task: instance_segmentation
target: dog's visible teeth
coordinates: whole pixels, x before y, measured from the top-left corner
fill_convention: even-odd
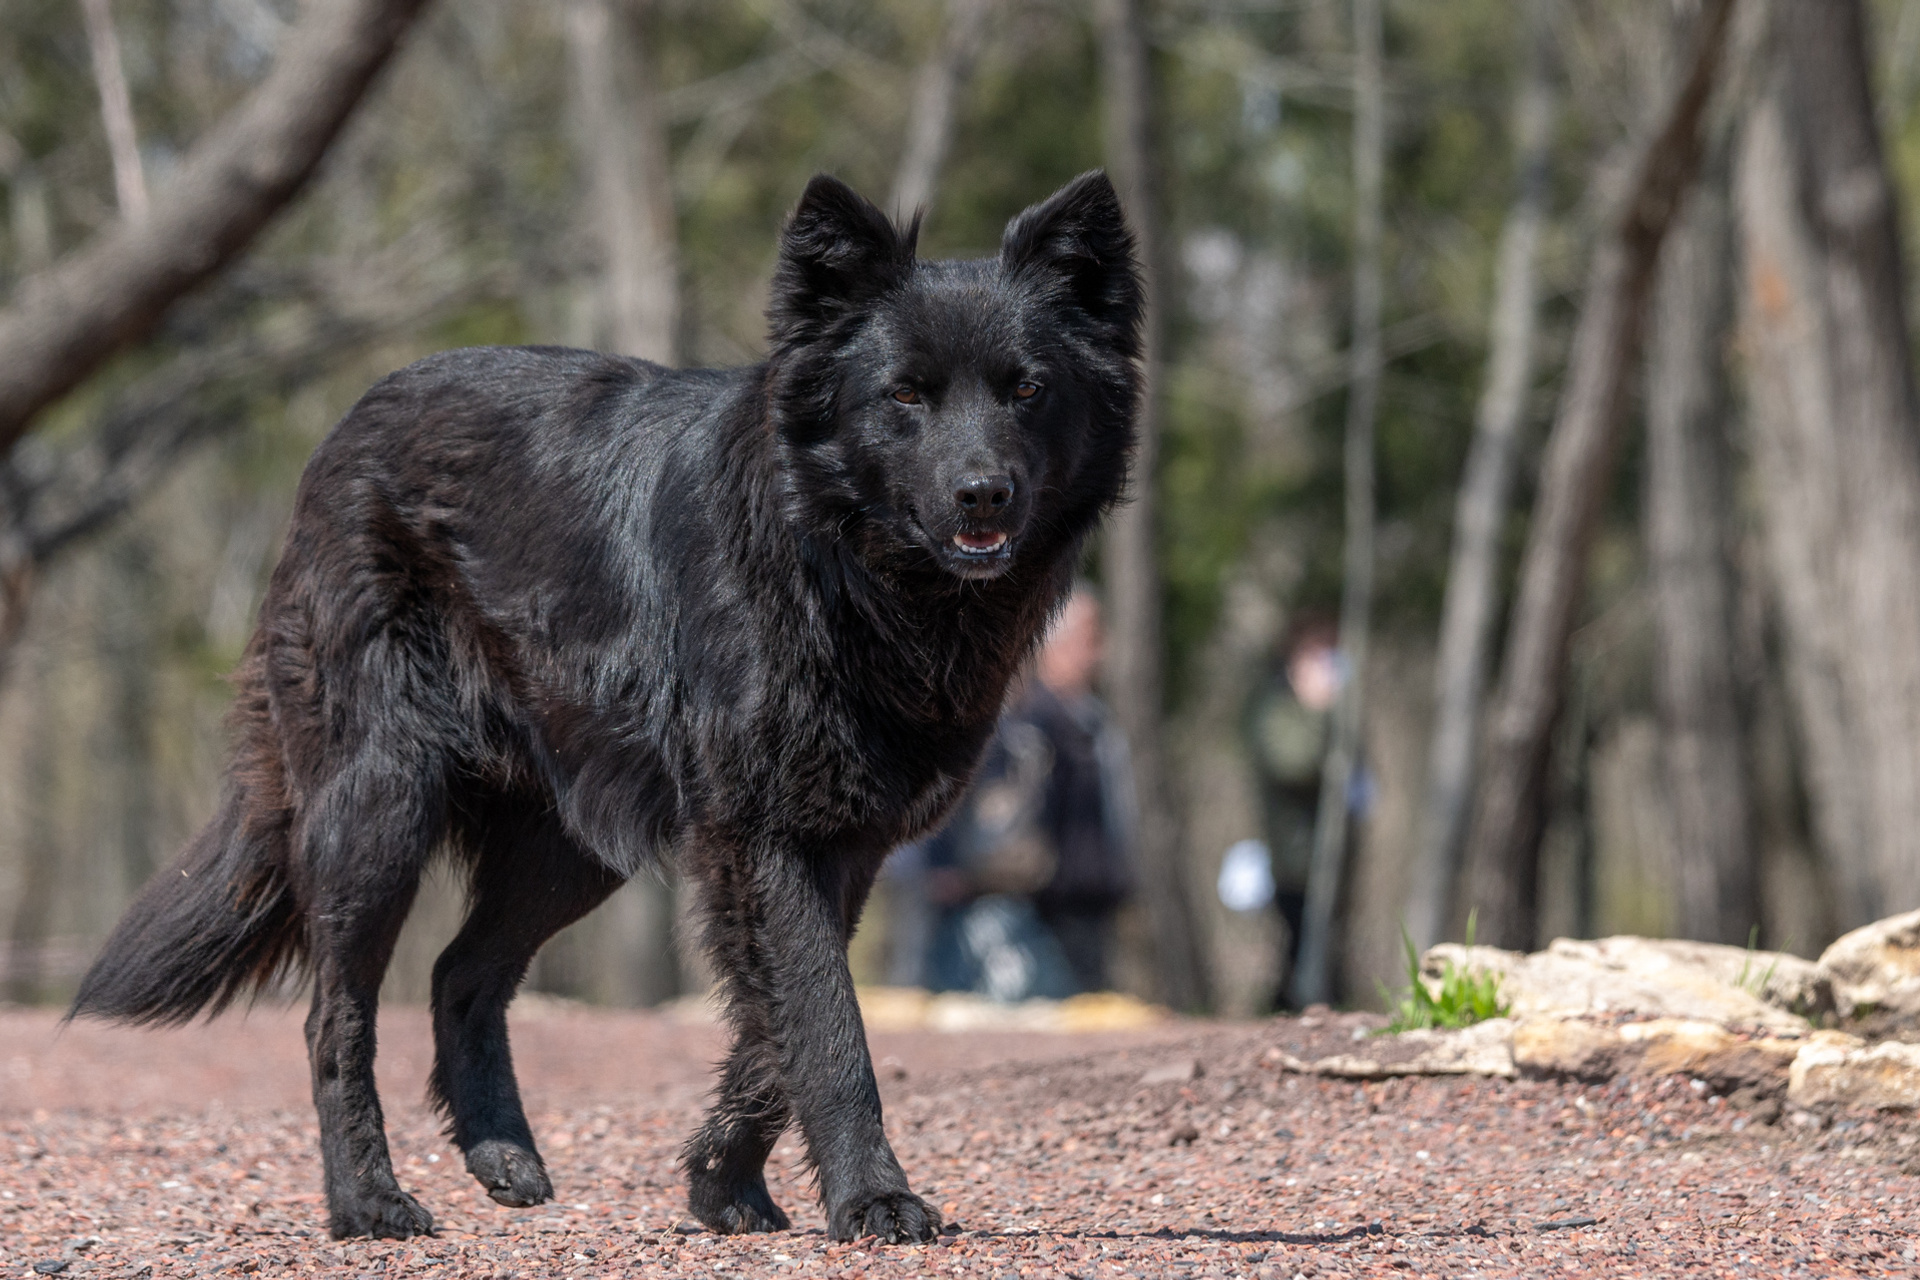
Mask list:
[[[1008,542],[1008,536],[1005,532],[973,533],[962,532],[954,534],[952,542],[964,552],[971,554],[984,554],[997,551]]]

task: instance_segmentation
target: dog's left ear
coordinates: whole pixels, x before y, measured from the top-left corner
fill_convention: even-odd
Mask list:
[[[1117,194],[1104,171],[1095,170],[1080,176],[1045,201],[1027,209],[1012,219],[1005,232],[1000,256],[1004,268],[1011,274],[1049,273],[1065,281],[1074,303],[1096,322],[1111,329],[1122,342],[1136,344],[1144,301],[1133,237],[1126,225]]]
[[[918,218],[902,232],[879,209],[836,178],[822,174],[811,179],[782,234],[778,264],[773,278],[769,314],[775,347],[807,341],[829,322],[905,281],[913,267]]]

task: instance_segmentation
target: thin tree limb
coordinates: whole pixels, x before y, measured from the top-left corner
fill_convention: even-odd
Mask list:
[[[993,0],[946,0],[944,29],[938,47],[919,70],[907,123],[905,147],[895,177],[891,206],[896,218],[907,218],[930,205],[952,137],[956,102],[978,53]]]
[[[96,82],[101,102],[103,126],[107,136],[115,180],[117,202],[123,218],[137,224],[147,217],[149,200],[118,36],[107,0],[81,0]]]
[[[675,362],[679,324],[677,225],[666,134],[655,99],[652,70],[637,5],[616,6],[609,0],[569,0],[565,14],[566,38],[578,115],[580,161],[585,170],[601,257],[603,331],[598,340],[621,353],[669,364]]]

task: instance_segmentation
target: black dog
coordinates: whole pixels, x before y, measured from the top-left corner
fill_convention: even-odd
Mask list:
[[[885,853],[938,821],[964,788],[1014,675],[1068,584],[1084,538],[1121,492],[1132,441],[1141,299],[1131,240],[1109,181],[1094,172],[1015,218],[993,260],[918,262],[914,238],[837,180],[815,177],[785,229],[772,293],[770,359],[750,369],[671,371],[636,360],[562,349],[475,349],[432,357],[378,383],[338,425],[312,458],[238,683],[234,754],[218,815],[140,895],[83,982],[74,1013],[180,1023],[304,964],[314,981],[307,1031],[332,1233],[401,1237],[431,1231],[431,1217],[393,1178],[373,1072],[376,992],[425,865],[442,848],[471,869],[471,911],[433,970],[434,1094],[473,1175],[503,1205],[534,1205],[553,1193],[519,1102],[504,1012],[538,947],[636,873],[670,857],[697,883],[736,1038],[709,1115],[683,1154],[693,1214],[721,1233],[786,1229],[761,1171],[790,1120],[802,1128],[834,1238],[930,1239],[940,1218],[913,1193],[889,1145],[844,951]]]

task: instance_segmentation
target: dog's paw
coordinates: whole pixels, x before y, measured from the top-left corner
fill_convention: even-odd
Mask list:
[[[772,1200],[763,1180],[757,1179],[728,1186],[695,1178],[690,1185],[689,1208],[695,1218],[711,1230],[723,1234],[742,1234],[790,1230],[790,1219]]]
[[[909,1192],[899,1191],[853,1197],[833,1207],[829,1214],[829,1238],[835,1241],[849,1241],[872,1235],[893,1244],[933,1241],[942,1226],[940,1216],[923,1200]]]
[[[330,1206],[330,1232],[334,1238],[364,1237],[401,1239],[433,1234],[432,1215],[412,1197],[396,1186],[339,1197]]]
[[[503,1140],[487,1140],[477,1144],[466,1154],[466,1167],[494,1201],[509,1207],[525,1207],[545,1203],[554,1196],[551,1182],[538,1155],[531,1150]]]

